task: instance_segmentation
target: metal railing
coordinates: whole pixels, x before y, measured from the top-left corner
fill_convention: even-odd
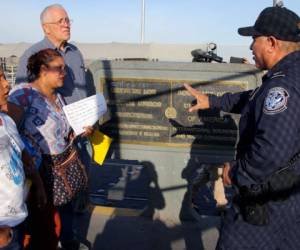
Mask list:
[[[12,87],[15,85],[16,78],[17,64],[18,63],[10,62],[7,58],[3,57],[0,57],[0,65],[3,70],[6,77],[6,78]]]

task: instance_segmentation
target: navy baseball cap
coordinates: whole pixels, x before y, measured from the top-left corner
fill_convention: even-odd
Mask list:
[[[255,26],[243,27],[238,29],[238,33],[243,36],[273,36],[280,40],[287,41],[300,42],[300,19],[298,15],[292,11],[286,8],[282,7],[268,7],[263,10],[258,17],[254,25]]]

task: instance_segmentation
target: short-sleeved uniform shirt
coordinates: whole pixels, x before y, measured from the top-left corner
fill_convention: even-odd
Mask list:
[[[27,211],[24,199],[25,199],[25,190],[24,185],[25,177],[21,155],[24,147],[14,122],[8,115],[0,112],[0,226],[6,225],[13,227],[21,223],[27,217]]]

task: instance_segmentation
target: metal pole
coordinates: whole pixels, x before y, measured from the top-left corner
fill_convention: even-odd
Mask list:
[[[145,0],[142,0],[142,8],[141,23],[141,38],[140,43],[142,43],[143,45],[144,41],[145,25]]]

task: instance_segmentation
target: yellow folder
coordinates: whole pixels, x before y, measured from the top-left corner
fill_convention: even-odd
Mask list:
[[[90,138],[89,138],[92,145],[93,153],[93,160],[100,165],[102,165],[105,159],[107,153],[109,149],[112,139],[108,136],[97,130],[96,129]]]

